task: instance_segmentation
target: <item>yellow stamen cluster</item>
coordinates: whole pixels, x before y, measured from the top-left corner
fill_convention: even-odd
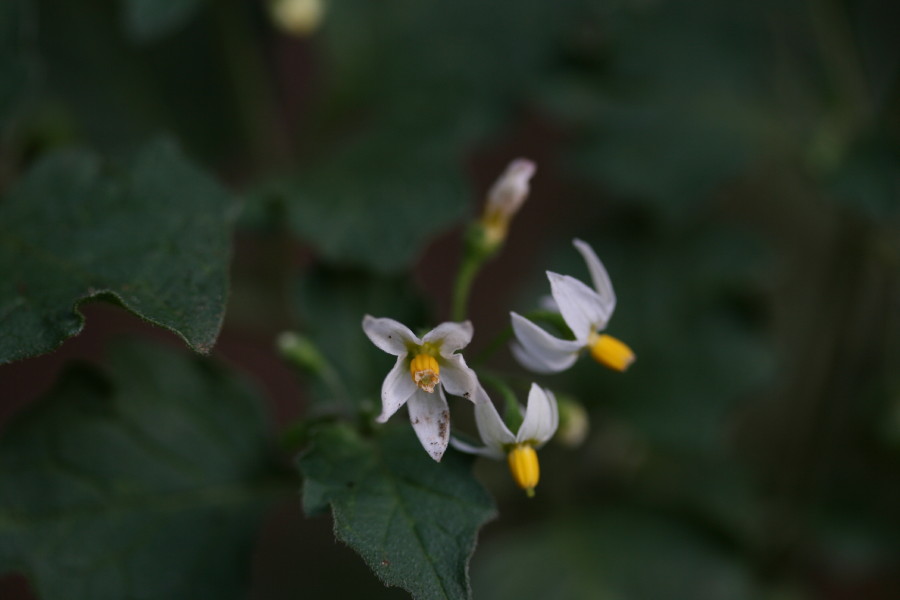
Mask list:
[[[410,364],[410,371],[412,379],[418,387],[427,392],[432,393],[435,387],[440,381],[439,374],[440,370],[437,360],[432,356],[428,354],[418,354],[412,360]]]
[[[635,358],[634,352],[623,342],[607,334],[600,334],[592,333],[589,339],[589,350],[592,357],[598,362],[608,367],[618,371],[624,371],[634,362]]]
[[[537,454],[533,446],[529,444],[518,444],[510,450],[507,457],[510,470],[515,481],[526,493],[530,497],[534,496],[534,489],[538,483],[540,474],[539,464]]]

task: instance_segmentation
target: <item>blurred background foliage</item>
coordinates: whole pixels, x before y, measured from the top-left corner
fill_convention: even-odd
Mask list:
[[[295,404],[324,415],[339,395],[374,410],[386,360],[363,338],[358,321],[367,312],[423,326],[446,318],[462,223],[507,160],[522,155],[539,162],[531,194],[502,253],[477,279],[470,309],[476,329],[472,357],[506,327],[508,310],[530,311],[548,291],[544,269],[587,277],[570,238],[592,243],[609,270],[620,300],[609,331],[635,348],[638,362],[621,377],[584,360],[571,372],[539,380],[585,405],[590,416],[590,435],[581,447],[547,446],[538,496],[529,502],[514,488],[501,464],[478,464],[479,475],[498,499],[500,518],[482,530],[472,567],[475,598],[754,598],[786,600],[900,597],[900,36],[900,4],[886,0],[731,1],[705,0],[574,0],[534,2],[324,0],[324,20],[308,37],[294,37],[276,27],[265,2],[249,0],[112,1],[7,0],[0,5],[0,191],[5,192],[46,151],[78,144],[115,158],[164,132],[244,198],[222,345],[234,366],[260,374],[270,367],[246,367],[253,352],[275,366],[274,334],[291,327],[309,336],[335,371],[331,383],[311,381]],[[299,523],[296,509],[278,512],[258,543],[253,597],[262,600],[322,596],[404,597],[366,574],[358,557],[335,545],[324,522]],[[286,411],[277,404],[294,389],[265,381],[280,421]],[[521,375],[504,350],[487,363],[499,372]],[[4,398],[32,392],[6,388]],[[415,285],[401,277],[411,267]]]

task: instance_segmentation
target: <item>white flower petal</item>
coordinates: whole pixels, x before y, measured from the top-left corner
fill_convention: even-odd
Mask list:
[[[594,286],[604,305],[608,319],[612,314],[615,308],[616,302],[616,297],[610,279],[606,270],[602,263],[593,250],[588,244],[581,240],[575,239],[573,244],[582,256],[585,261],[591,276]]]
[[[551,436],[554,435],[558,428],[559,424],[559,413],[558,402],[554,393],[550,390],[545,388],[543,391],[545,392],[549,399],[552,411],[551,418],[551,427],[552,431]]]
[[[448,404],[442,390],[438,388],[433,394],[418,389],[408,401],[408,412],[413,428],[423,447],[435,461],[440,461],[447,447],[449,440],[450,424]]]
[[[451,436],[449,444],[457,450],[465,453],[479,455],[498,460],[503,459],[505,455],[503,451],[485,446],[481,447],[474,446],[462,441],[455,437]]]
[[[497,214],[508,219],[517,212],[529,194],[529,181],[534,174],[536,169],[535,163],[527,159],[519,158],[511,162],[489,190],[486,209],[487,214]]]
[[[609,315],[602,300],[596,291],[573,277],[547,271],[547,275],[551,285],[551,292],[558,305],[563,318],[578,340],[586,341],[591,331],[605,328]]]
[[[524,419],[516,437],[517,442],[533,441],[537,445],[543,444],[552,437],[555,432],[558,423],[554,423],[554,409],[555,399],[550,396],[541,388],[537,384],[533,383],[529,392],[528,401]]]
[[[560,313],[559,307],[557,303],[551,295],[544,295],[539,299],[538,303],[539,309],[554,313]]]
[[[494,452],[498,452],[502,455],[504,445],[515,443],[516,439],[503,421],[484,389],[480,385],[476,393],[476,399],[474,412],[476,425],[480,436],[487,448]]]
[[[522,367],[535,373],[546,374],[556,373],[558,370],[548,368],[544,362],[532,356],[519,342],[515,341],[510,344],[510,349],[513,355]],[[576,353],[572,359],[572,364],[578,358]]]
[[[474,371],[466,365],[465,361],[462,355],[457,354],[440,361],[440,379],[444,387],[448,393],[466,398],[474,401],[474,397],[475,391],[478,385],[478,380]]]
[[[362,326],[364,331],[369,338],[377,347],[390,354],[397,356],[407,355],[407,344],[421,345],[422,341],[407,327],[395,320],[388,318],[375,318],[367,314],[363,319]]]
[[[584,347],[585,343],[581,341],[562,340],[553,336],[519,314],[512,312],[511,317],[512,324],[515,335],[521,345],[521,352],[515,355],[525,367],[538,372],[549,373],[562,371],[570,367],[575,361],[580,350]],[[513,353],[517,352],[514,344]]]
[[[466,321],[461,323],[451,322],[445,322],[440,324],[424,336],[423,342],[428,343],[440,343],[440,354],[445,357],[451,356],[458,350],[462,349],[470,343],[473,335],[473,327],[470,321]]]
[[[381,395],[382,401],[382,412],[376,420],[382,423],[386,422],[412,395],[416,391],[417,387],[410,375],[405,357],[399,356],[394,366],[388,373],[383,382]]]

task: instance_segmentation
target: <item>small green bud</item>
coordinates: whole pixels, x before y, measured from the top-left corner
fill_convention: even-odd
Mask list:
[[[316,346],[310,339],[295,332],[285,331],[280,334],[277,339],[277,346],[282,357],[295,366],[306,372],[320,376],[324,374],[328,367],[327,361]]]

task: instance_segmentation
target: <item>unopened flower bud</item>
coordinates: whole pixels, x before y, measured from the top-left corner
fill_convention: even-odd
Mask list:
[[[497,180],[489,191],[482,221],[488,245],[493,246],[499,245],[506,237],[509,223],[527,197],[530,189],[529,183],[536,170],[535,163],[527,159],[520,158],[512,161]]]
[[[307,372],[320,376],[328,367],[327,362],[318,349],[309,339],[294,332],[286,331],[280,334],[277,339],[277,346],[282,356],[294,365]]]
[[[270,12],[273,22],[281,29],[287,33],[301,37],[306,36],[314,32],[320,24],[324,15],[324,0],[271,0],[269,4]]]

